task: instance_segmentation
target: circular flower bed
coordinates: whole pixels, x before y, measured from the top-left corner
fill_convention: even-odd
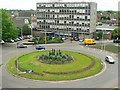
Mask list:
[[[73,58],[69,55],[63,53],[59,50],[55,51],[57,50],[53,49],[46,54],[44,54],[38,57],[38,61],[39,59],[42,63],[53,64],[64,64],[69,63],[73,61]]]

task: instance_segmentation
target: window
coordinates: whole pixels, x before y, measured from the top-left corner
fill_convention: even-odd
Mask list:
[[[59,20],[57,20],[57,23],[59,23]]]
[[[84,25],[84,23],[81,24]]]
[[[54,7],[54,3],[52,6]]]
[[[74,21],[72,21],[72,26],[74,23]]]
[[[72,20],[74,17],[74,15],[72,15]]]
[[[85,16],[85,20],[87,20],[87,16]]]

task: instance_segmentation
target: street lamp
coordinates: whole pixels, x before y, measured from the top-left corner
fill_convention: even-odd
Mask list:
[[[29,26],[29,27],[31,30],[31,37],[33,37],[33,30],[32,32],[33,27],[31,23]]]
[[[103,50],[103,40],[104,32],[102,32],[102,36],[101,45],[101,50]]]
[[[33,37],[33,30],[32,32],[33,27],[34,26],[30,25],[31,31],[31,37]]]
[[[104,50],[105,50],[105,43],[103,43],[104,36],[105,32],[103,30],[102,37],[102,42],[101,49]]]
[[[17,54],[16,65],[16,71],[18,75],[18,48],[17,50]],[[18,46],[19,43],[17,43],[17,46]],[[17,48],[17,47],[16,47],[16,48]]]
[[[45,31],[45,45],[46,43],[46,29]]]
[[[21,37],[23,40],[23,32],[21,27]]]

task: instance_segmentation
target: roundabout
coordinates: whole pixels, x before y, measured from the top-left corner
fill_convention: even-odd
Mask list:
[[[84,54],[84,53],[70,51],[62,50],[44,50],[46,51],[41,51],[33,52],[21,55],[19,57],[15,57],[10,60],[7,64],[7,69],[12,73],[15,75],[19,75],[19,76],[31,79],[39,80],[50,81],[57,81],[72,80],[79,79],[87,77],[92,76],[100,72],[101,72],[104,67],[102,62],[97,58],[88,54]],[[33,71],[30,75],[29,70],[31,70]],[[25,72],[27,73],[22,73],[20,72]],[[52,54],[53,52],[53,56]],[[69,55],[69,59],[68,57]]]
[[[98,58],[101,62],[103,62],[105,66],[104,70],[103,70],[99,73],[92,76],[87,77],[85,78],[70,80],[62,80],[56,81],[52,80],[52,81],[45,80],[41,80],[29,79],[19,76],[16,74],[10,73],[6,67],[6,65],[9,61],[11,59],[17,58],[14,56],[20,56],[24,54],[36,52],[35,47],[33,46],[29,46],[28,48],[24,49],[16,49],[16,45],[11,46],[7,47],[4,47],[3,45],[2,54],[3,52],[2,64],[3,62],[2,69],[2,88],[111,88],[118,87],[118,56],[111,53],[94,49],[88,48],[89,47],[84,47],[80,45],[79,44],[74,42],[75,43],[67,43],[60,45],[61,44],[53,45],[45,45],[46,50],[51,50],[53,48],[57,50],[62,50],[75,52],[80,53],[78,52],[89,54],[90,56],[94,56]],[[111,55],[116,61],[116,63],[112,65],[105,62],[104,60],[106,56],[107,55]],[[74,62],[74,61],[70,63],[68,64],[70,64]],[[16,72],[16,69],[13,71]],[[14,63],[14,65],[12,67],[16,65]],[[39,60],[38,62],[40,62]],[[66,65],[65,63],[64,65]]]

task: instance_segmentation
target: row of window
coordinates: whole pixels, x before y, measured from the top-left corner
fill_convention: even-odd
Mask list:
[[[80,23],[78,24],[82,23],[80,24],[85,23],[91,23],[88,21],[82,21],[76,20],[78,21],[70,20],[65,20],[67,21],[63,20],[37,20],[37,22],[42,23],[60,23],[67,24],[65,23],[69,24],[70,23],[75,24]]]
[[[78,26],[79,27],[71,26],[66,26],[68,27],[64,26],[62,26],[58,25],[60,26],[56,25],[57,26],[53,25],[54,26],[50,25],[39,25],[40,28],[45,28],[49,29],[50,28],[54,28],[65,29],[70,28],[68,29],[72,28],[70,29],[80,30],[85,29],[83,30],[88,30],[90,29],[86,27],[82,27]]]
[[[79,23],[80,24],[87,24],[91,22],[88,21],[83,21],[75,20],[77,21],[73,20],[54,20],[56,19],[52,20],[47,19],[47,20],[42,19],[38,19],[37,22],[42,23],[56,23],[69,24],[70,23],[75,24]]]
[[[82,4],[84,3],[65,3],[53,4],[44,4],[40,3],[36,5],[38,6],[36,7],[90,7],[90,4],[86,3]]]
[[[79,9],[38,9],[37,12],[45,12],[50,13],[48,12],[57,13],[75,13],[73,14],[78,13],[90,13],[90,9],[83,9],[85,10]]]
[[[41,15],[36,18],[38,19],[66,19],[64,20],[68,19],[66,20],[71,19],[75,20],[73,19],[77,20],[76,19],[82,20],[86,20],[90,19],[90,16],[78,16],[70,15],[66,17],[67,16],[54,15]]]
[[[43,24],[55,25],[53,24],[58,25],[68,25],[77,26],[81,26],[90,27],[90,24],[86,24],[82,23],[82,24],[77,23],[75,24],[71,22],[69,24],[65,23],[64,24],[62,23],[57,23],[59,22],[55,23],[45,23],[39,22],[36,24],[41,24],[45,25]]]
[[[70,20],[79,21],[77,20],[82,21],[90,21],[90,19],[84,19],[78,18],[74,19],[66,18],[50,18],[46,20]],[[36,18],[39,19],[47,19],[45,18]]]
[[[64,29],[60,28],[51,28],[48,26],[43,26],[38,28],[43,29],[56,30],[62,30],[66,31],[64,30],[69,31],[73,31],[71,30],[75,31],[84,32],[89,32],[89,29],[85,29],[77,28],[76,29],[72,28],[68,28]]]

